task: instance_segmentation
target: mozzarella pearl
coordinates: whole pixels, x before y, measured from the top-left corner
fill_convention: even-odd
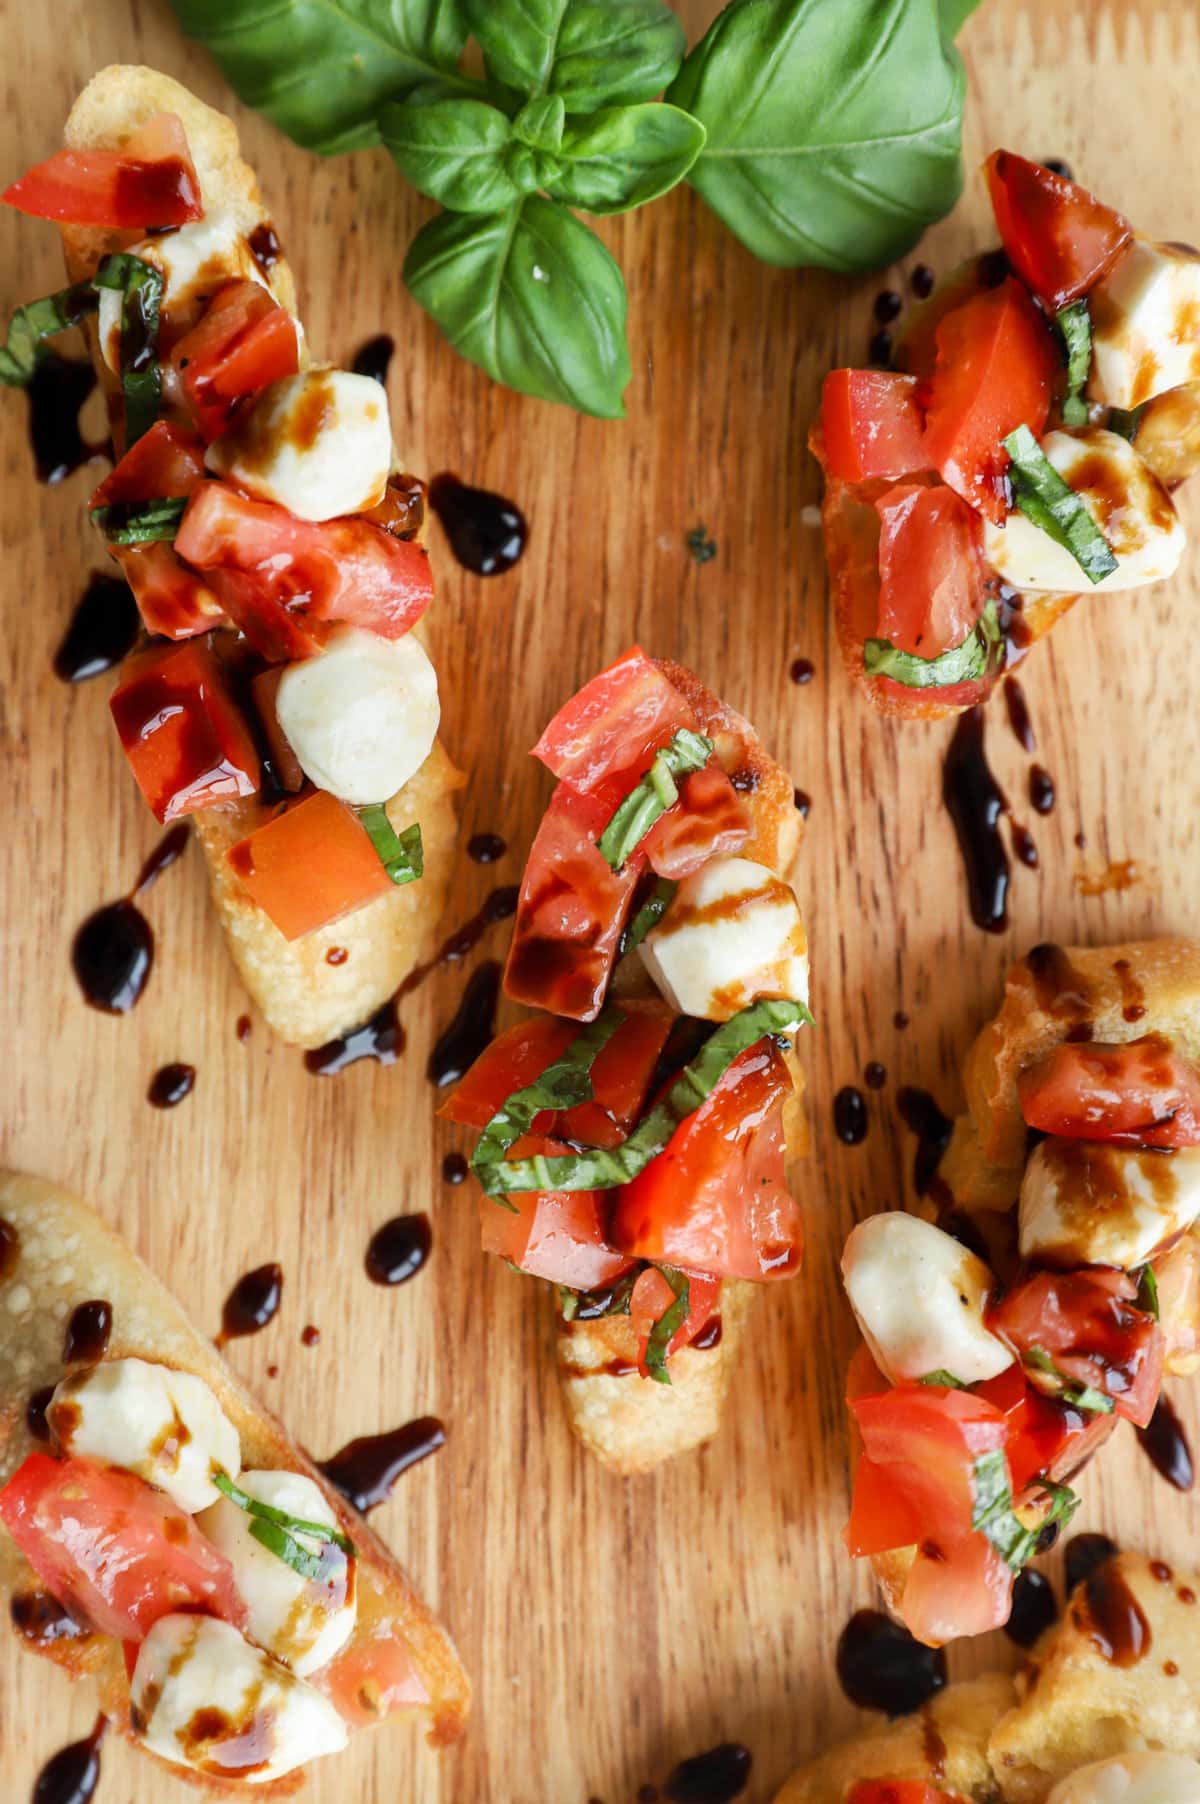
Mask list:
[[[1200,253],[1187,246],[1136,240],[1089,296],[1094,351],[1088,390],[1091,399],[1128,410],[1157,395],[1200,377]]]
[[[805,927],[798,902],[790,886],[768,868],[740,857],[716,857],[681,881],[661,923],[647,935],[639,950],[643,964],[658,989],[676,1010],[696,1018],[725,1021],[759,998],[783,998],[808,1002],[809,968]]]
[[[1021,1257],[1072,1269],[1081,1264],[1104,1264],[1132,1271],[1200,1218],[1200,1147],[1185,1147],[1169,1153],[1051,1137],[1037,1145],[1027,1163],[1020,1192],[1019,1227]]]
[[[382,501],[393,456],[387,397],[381,385],[369,377],[332,369],[310,369],[269,386],[207,450],[206,466],[261,499],[276,503],[302,519],[318,522],[367,510]]]
[[[125,1468],[164,1490],[185,1512],[202,1510],[220,1496],[210,1477],[215,1466],[236,1478],[241,1466],[239,1436],[208,1385],[196,1376],[135,1358],[107,1361],[67,1376],[57,1385],[46,1416],[64,1451]]]
[[[1057,1784],[1048,1795],[1046,1804],[1200,1804],[1200,1765],[1190,1759],[1170,1753],[1156,1751],[1132,1753],[1090,1764]]]
[[[344,627],[332,635],[322,654],[289,666],[280,678],[275,699],[276,717],[303,770],[315,785],[354,805],[383,802],[397,793],[428,757],[441,719],[436,672],[425,651],[411,634],[389,641],[361,628]]]
[[[1166,490],[1124,437],[1099,427],[1076,432],[1051,431],[1039,442],[1050,464],[1078,494],[1110,543],[1119,565],[1097,584],[1090,583],[1071,553],[1020,512],[1011,513],[1003,527],[984,522],[984,556],[997,575],[1019,590],[1069,593],[1126,590],[1167,578],[1178,568],[1186,543],[1186,534]]]
[[[231,1561],[238,1592],[247,1610],[247,1631],[253,1640],[303,1678],[326,1666],[352,1634],[357,1614],[356,1562],[333,1549],[329,1557],[327,1578],[310,1580],[298,1573],[251,1535],[252,1517],[223,1496],[197,1519],[199,1528]],[[279,1509],[296,1518],[337,1528],[337,1519],[316,1482],[305,1475],[287,1471],[243,1471],[239,1487],[260,1502]],[[297,1535],[300,1545],[320,1554],[323,1545],[315,1536]]]
[[[895,1210],[866,1219],[851,1232],[843,1252],[842,1271],[847,1296],[877,1366],[891,1381],[918,1380],[935,1371],[946,1371],[965,1384],[989,1379],[1013,1364],[1013,1354],[985,1325],[985,1308],[995,1280],[989,1266],[947,1234],[921,1218]]]
[[[140,1647],[131,1682],[130,1722],[137,1741],[164,1760],[226,1780],[263,1785],[318,1757],[342,1750],[348,1741],[347,1727],[329,1700],[251,1643],[229,1624],[203,1615],[175,1614],[160,1618]]]
[[[219,288],[234,280],[250,280],[269,290],[268,283],[254,257],[246,236],[232,213],[218,209],[205,214],[201,219],[131,246],[130,254],[158,269],[164,278],[163,311],[170,319],[175,337],[182,335],[199,316],[203,306]],[[98,332],[102,358],[115,373],[120,372],[120,336],[123,296],[119,290],[99,290]]]

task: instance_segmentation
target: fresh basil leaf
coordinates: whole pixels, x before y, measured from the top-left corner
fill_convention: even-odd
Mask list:
[[[1112,408],[1107,417],[1106,426],[1108,430],[1124,438],[1131,444],[1135,442],[1148,402],[1143,402],[1131,410]]]
[[[1055,324],[1067,353],[1067,392],[1062,405],[1063,421],[1069,426],[1085,426],[1089,419],[1089,409],[1084,395],[1092,360],[1092,331],[1087,301],[1081,299],[1060,310],[1055,317]]]
[[[1135,1274],[1138,1280],[1138,1286],[1135,1302],[1137,1308],[1152,1316],[1155,1321],[1160,1321],[1160,1304],[1156,1274],[1148,1262]]]
[[[1034,1527],[1026,1527],[1015,1514],[1006,1457],[1001,1448],[976,1457],[974,1464],[974,1500],[972,1528],[983,1534],[1014,1572],[1020,1571],[1036,1551],[1039,1536],[1051,1522],[1067,1523],[1078,1507],[1080,1499],[1066,1486],[1042,1478],[1034,1482],[1052,1498],[1052,1507],[1046,1518]]]
[[[664,916],[678,888],[676,881],[658,877],[652,892],[623,931],[618,948],[618,960],[635,950]]]
[[[1114,1403],[1110,1397],[1093,1387],[1070,1380],[1057,1366],[1044,1348],[1034,1345],[1024,1352],[1022,1364],[1052,1380],[1053,1393],[1063,1402],[1085,1413],[1096,1414],[1113,1413]]]
[[[869,676],[883,676],[913,688],[945,687],[982,678],[1003,661],[1004,651],[996,603],[989,600],[979,620],[965,640],[932,659],[926,660],[898,648],[886,639],[872,638],[865,642],[863,650],[864,669]]]
[[[960,28],[981,3],[981,0],[939,0],[939,11],[943,35],[949,41],[955,38]]]
[[[0,383],[10,386],[25,387],[29,385],[44,351],[46,340],[74,326],[97,308],[98,299],[93,282],[86,280],[19,308],[11,320],[7,337],[0,349]]]
[[[532,98],[521,108],[512,121],[512,134],[532,149],[548,153],[556,153],[562,144],[566,115],[565,103],[559,95],[545,95]]]
[[[104,256],[93,279],[95,287],[118,291],[122,294],[122,318],[120,342],[121,377],[125,412],[126,451],[157,421],[161,402],[161,369],[158,356],[160,313],[164,284],[162,273],[156,268],[124,251]]]
[[[656,1267],[674,1292],[675,1300],[655,1323],[649,1334],[645,1356],[646,1374],[656,1382],[669,1385],[671,1381],[667,1367],[667,1350],[674,1335],[687,1319],[690,1305],[689,1295],[690,1287],[686,1274],[670,1266],[661,1264]]]
[[[513,137],[513,126],[502,111],[479,100],[453,98],[428,103],[392,102],[380,109],[379,122],[383,144],[409,182],[421,192],[454,211],[481,214],[501,212],[541,185],[535,157]]]
[[[218,1468],[212,1474],[214,1484],[230,1502],[252,1518],[249,1529],[251,1536],[276,1555],[293,1570],[309,1579],[321,1579],[326,1571],[324,1556],[301,1543],[296,1537],[303,1534],[314,1537],[325,1547],[336,1546],[348,1559],[356,1554],[353,1542],[336,1528],[292,1516],[286,1512],[255,1499],[235,1484],[228,1474]]]
[[[950,211],[962,187],[961,132],[965,79],[962,61],[945,34],[937,0],[731,0],[690,55],[665,98],[702,120],[708,140],[688,179],[748,249],[766,262],[787,267],[812,264],[845,272],[879,268],[909,251],[927,225]]]
[[[703,147],[706,134],[702,124],[680,109],[661,103],[606,108],[564,132],[555,170],[544,183],[548,191],[560,200],[597,215],[620,213],[663,195],[687,174]]]
[[[447,93],[482,94],[482,85],[463,76],[456,66],[466,40],[466,25],[460,0],[170,0],[182,28],[212,53],[241,100],[260,111],[297,143],[327,155],[378,143],[377,113],[382,102],[399,97],[418,84],[436,80]]]
[[[419,823],[414,823],[397,835],[382,803],[359,808],[359,816],[381,861],[393,883],[399,886],[421,879],[424,870],[422,837]]]
[[[564,1320],[596,1320],[618,1315],[629,1316],[632,1291],[644,1266],[638,1263],[606,1289],[580,1292],[559,1286],[559,1308]]]
[[[1027,425],[1022,425],[1002,441],[1012,460],[1009,471],[1016,505],[1032,523],[1070,552],[1092,584],[1099,582],[1117,568],[1118,561],[1111,546],[1078,493],[1068,485],[1051,464]]]
[[[618,806],[597,842],[598,849],[612,869],[620,871],[651,828],[678,800],[677,776],[698,771],[706,765],[714,750],[714,743],[705,736],[684,728],[677,731],[668,745],[659,750],[646,774]]]
[[[526,394],[569,405],[602,418],[622,418],[622,392],[632,373],[625,336],[626,292],[621,270],[600,240],[565,208],[538,195],[529,195],[503,214],[444,214],[425,226],[408,249],[403,278],[417,301],[433,315],[454,348],[497,380]]]
[[[945,1369],[937,1369],[920,1377],[918,1382],[928,1386],[943,1387],[963,1391],[969,1390],[969,1386]]]
[[[129,503],[120,503],[93,508],[90,518],[109,545],[131,546],[174,539],[187,503],[186,496]]]
[[[591,1070],[597,1056],[627,1018],[617,1007],[606,1008],[596,1020],[584,1027],[565,1049],[533,1082],[510,1094],[483,1129],[470,1163],[487,1189],[485,1169],[503,1159],[509,1148],[530,1129],[537,1115],[546,1110],[561,1111],[592,1099]]]
[[[490,77],[527,95],[549,93],[561,96],[569,113],[586,114],[606,105],[647,101],[661,93],[678,72],[686,46],[686,33],[665,0],[464,0],[469,25],[482,50]]]

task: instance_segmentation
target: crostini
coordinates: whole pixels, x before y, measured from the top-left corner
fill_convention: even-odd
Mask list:
[[[846,1293],[865,1339],[851,1366],[846,1394],[859,1452],[846,1544],[853,1556],[871,1556],[888,1604],[918,1638],[934,1645],[1005,1623],[1014,1580],[1048,1523],[1068,1521],[1078,1501],[1068,1483],[1124,1418],[1145,1429],[1158,1406],[1164,1374],[1194,1372],[1200,1350],[1200,943],[1166,939],[1084,950],[1039,945],[1009,975],[1004,1005],[969,1053],[964,1077],[969,1110],[957,1123],[933,1186],[940,1207],[937,1222],[896,1210],[865,1219],[850,1234],[841,1262]]]
[[[249,1393],[154,1276],[85,1202],[40,1179],[4,1172],[0,1177],[0,1573],[16,1628],[30,1648],[98,1685],[104,1713],[130,1740],[179,1772],[200,1775],[222,1792],[247,1784],[290,1792],[308,1760],[340,1750],[352,1730],[401,1712],[425,1718],[434,1746],[457,1739],[468,1707],[469,1686],[452,1643],[380,1540]],[[77,1358],[79,1314],[107,1329]]]
[[[0,355],[0,381],[27,384],[49,339],[69,325],[83,325],[108,404],[116,465],[88,502],[92,522],[132,588],[150,641],[124,665],[111,708],[134,779],[160,822],[192,817],[209,867],[214,901],[240,974],[270,1025],[290,1042],[316,1047],[366,1018],[430,950],[445,900],[456,827],[454,793],[461,781],[436,737],[440,714],[436,675],[415,628],[434,593],[428,555],[419,541],[424,491],[395,459],[385,389],[370,377],[313,364],[297,317],[293,278],[232,122],[153,69],[113,66],[94,76],[71,110],[64,149],[7,188],[8,204],[59,223],[71,286],[18,312]]]
[[[927,718],[961,711],[986,698],[1004,669],[1085,593],[1133,589],[1168,578],[1181,562],[1186,536],[1169,492],[1200,463],[1200,252],[1135,236],[1127,220],[1060,173],[1000,149],[986,163],[986,176],[1002,246],[955,271],[915,313],[888,369],[838,369],[827,376],[809,444],[826,475],[822,520],[837,634],[849,673],[882,713]]]
[[[504,987],[511,1000],[544,1010],[501,1033],[442,1107],[444,1117],[482,1131],[471,1162],[480,1183],[483,1249],[556,1286],[557,1362],[571,1425],[597,1457],[622,1472],[644,1471],[714,1435],[756,1283],[793,1276],[802,1258],[803,1228],[789,1178],[808,1146],[794,1036],[808,1016],[808,947],[801,910],[787,878],[802,832],[791,781],[766,755],[749,725],[678,664],[650,658],[636,645],[587,685],[552,720],[533,751],[558,780],[524,871]]]

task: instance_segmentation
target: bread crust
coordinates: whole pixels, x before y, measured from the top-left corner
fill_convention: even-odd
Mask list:
[[[418,1709],[428,1719],[430,1744],[444,1746],[462,1733],[471,1690],[454,1645],[380,1538],[322,1475],[277,1420],[238,1379],[212,1344],[191,1324],[169,1291],[87,1203],[51,1182],[9,1171],[0,1173],[0,1216],[17,1234],[16,1258],[0,1282],[0,1485],[38,1445],[25,1418],[29,1397],[64,1376],[64,1324],[77,1303],[101,1296],[111,1303],[113,1327],[106,1358],[136,1357],[196,1374],[209,1385],[239,1435],[245,1466],[297,1470],[315,1481],[358,1551],[358,1616],[351,1645],[385,1623],[405,1641],[430,1700]],[[28,1643],[74,1676],[94,1678],[105,1713],[130,1741],[128,1680],[120,1645],[108,1636]],[[0,1526],[0,1580],[10,1597],[42,1587],[7,1532]],[[224,1796],[243,1791],[242,1785],[166,1763],[170,1771]],[[256,1789],[261,1795],[288,1794],[303,1780],[300,1772]]]
[[[225,851],[260,822],[262,808],[255,800],[201,811],[193,819],[207,864],[212,896],[232,957],[249,992],[270,1027],[285,1040],[303,1047],[317,1047],[360,1023],[385,1001],[414,967],[433,952],[448,893],[457,835],[456,793],[464,782],[439,741],[422,767],[386,806],[398,826],[420,820],[425,854],[424,875],[418,883],[400,888],[333,924],[289,943],[240,886],[225,862]],[[246,237],[270,219],[254,172],[241,157],[235,124],[168,76],[147,67],[113,65],[95,74],[74,104],[64,132],[71,148],[118,148],[156,112],[174,112],[183,122],[205,205],[231,212]],[[91,274],[104,254],[129,244],[132,234],[64,225],[61,230],[68,272],[73,282]],[[119,438],[122,418],[120,385],[101,356],[93,322],[88,322],[89,349]],[[283,252],[270,270],[271,289],[288,311],[296,312],[295,283]],[[348,958],[331,966],[324,955],[334,945],[345,950]]]

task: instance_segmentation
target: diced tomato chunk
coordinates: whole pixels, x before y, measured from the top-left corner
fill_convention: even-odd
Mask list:
[[[994,213],[1009,260],[1025,283],[1054,313],[1085,294],[1109,270],[1132,241],[1133,231],[1125,217],[1098,202],[1087,190],[1052,170],[1003,149],[989,157],[985,169]]]
[[[98,1632],[128,1642],[141,1642],[159,1617],[182,1610],[210,1614],[240,1626],[245,1618],[229,1561],[172,1499],[131,1472],[75,1458],[61,1459],[35,1452],[23,1462],[0,1493],[0,1518],[45,1587],[80,1620]]]
[[[517,1192],[506,1199],[514,1208],[485,1195],[479,1200],[482,1250],[504,1258],[526,1273],[573,1289],[586,1291],[605,1285],[627,1270],[632,1262],[606,1241],[607,1193],[591,1191]],[[518,1159],[562,1155],[571,1150],[564,1142],[536,1134],[527,1134],[514,1143],[510,1156]]]
[[[358,1728],[379,1722],[402,1709],[421,1707],[429,1702],[429,1692],[416,1669],[401,1623],[384,1623],[366,1635],[356,1634],[312,1681],[330,1700],[346,1722]]]
[[[916,1545],[927,1527],[915,1505],[895,1485],[889,1472],[862,1454],[855,1469],[850,1518],[843,1533],[846,1547],[852,1557],[861,1557]]]
[[[182,427],[166,420],[159,420],[128,449],[114,468],[93,493],[88,503],[89,509],[117,504],[142,502],[162,498],[178,498],[191,496],[205,479],[203,445]]]
[[[688,702],[639,646],[634,646],[589,682],[555,714],[532,751],[553,774],[579,791],[590,793],[611,777],[629,772],[623,789],[628,790],[651,762],[654,753],[680,729],[697,725]]]
[[[924,421],[917,399],[918,381],[911,376],[871,370],[837,369],[826,375],[822,392],[822,421],[827,469],[836,479],[854,482],[878,478],[896,479],[931,467],[923,441]]]
[[[1055,1477],[1078,1466],[1089,1456],[1097,1425],[1107,1431],[1112,1425],[1112,1417],[1092,1418],[1045,1395],[1030,1384],[1019,1361],[995,1377],[977,1386],[975,1392],[999,1408],[1006,1417],[1008,1438],[1006,1446],[1013,1496],[1018,1498],[1036,1477]]]
[[[113,552],[132,591],[146,632],[179,641],[206,633],[227,619],[220,599],[198,574],[184,566],[170,543],[162,541],[139,546],[113,548]]]
[[[1003,1413],[980,1396],[939,1386],[905,1383],[882,1394],[857,1397],[849,1404],[862,1437],[865,1456],[888,1475],[898,1492],[917,1511],[925,1527],[922,1538],[950,1541],[970,1532],[975,1498],[974,1465],[982,1454],[1004,1449],[1007,1432]]]
[[[1014,1572],[982,1533],[975,1532],[944,1547],[937,1539],[921,1542],[906,1581],[900,1609],[901,1617],[915,1638],[932,1646],[1001,1628],[1011,1618]]]
[[[650,1376],[647,1360],[649,1338],[655,1326],[678,1300],[674,1289],[662,1273],[653,1267],[648,1267],[639,1275],[630,1297],[630,1317],[638,1341],[640,1373],[644,1377]],[[688,1306],[686,1316],[672,1335],[664,1351],[664,1358],[668,1360],[683,1347],[691,1343],[711,1319],[719,1299],[721,1279],[706,1273],[690,1271],[684,1273],[688,1282]]]
[[[199,431],[207,442],[216,438],[227,428],[240,401],[273,383],[296,373],[299,367],[299,347],[295,320],[266,289],[250,280],[229,283],[217,292],[200,320],[172,349],[170,362],[178,374],[182,390]]]
[[[163,651],[154,648],[131,662],[110,704],[124,750],[146,800],[160,821],[165,822],[221,802],[251,795],[261,786],[261,766],[253,741],[210,646],[193,642]]]
[[[279,813],[229,849],[225,858],[250,898],[268,915],[289,942],[331,923],[380,896],[394,892],[394,886],[360,819],[346,804],[324,791],[318,790]]]
[[[1163,1332],[1152,1315],[1135,1307],[1136,1286],[1127,1274],[1105,1268],[1091,1268],[1069,1273],[1037,1272],[1016,1286],[988,1311],[988,1326],[1026,1362],[1034,1349],[1046,1354],[1066,1381],[1095,1389],[1112,1399],[1115,1412],[1143,1427],[1150,1420],[1161,1389],[1165,1346]],[[1052,1390],[1055,1379],[1029,1366],[1030,1380]]]
[[[750,813],[724,768],[713,758],[705,767],[682,778],[678,783],[679,800],[656,821],[642,842],[640,848],[654,872],[675,881],[695,871],[713,857],[734,853],[747,843],[751,833]]]
[[[963,642],[982,614],[985,599],[982,557],[982,525],[976,512],[949,487],[913,483],[890,487],[874,504],[880,520],[878,636],[926,661]]]
[[[950,487],[995,524],[1002,525],[1008,513],[1006,474],[1010,460],[1002,440],[1019,425],[1026,424],[1037,439],[1044,429],[1061,360],[1049,324],[1019,283],[1009,276],[1001,286],[978,293],[944,316],[937,328],[937,356],[934,374],[925,391],[925,451],[927,464],[940,472]]]
[[[966,1804],[959,1794],[952,1794],[919,1780],[887,1780],[874,1779],[857,1781],[846,1795],[845,1804]]]
[[[178,226],[203,217],[200,188],[182,124],[176,115],[162,112],[152,118],[118,150],[61,150],[29,171],[3,191],[2,201],[29,215],[81,225],[132,230],[154,226]]]
[[[1054,1136],[1165,1148],[1200,1145],[1200,1069],[1160,1034],[1150,1034],[1126,1043],[1063,1042],[1018,1075],[1018,1090],[1023,1116],[1028,1125]]]

